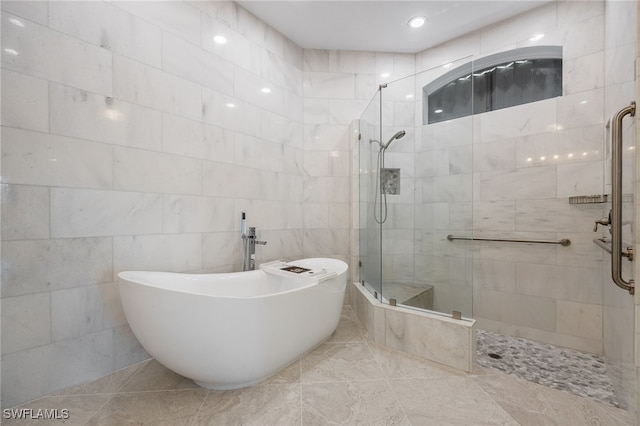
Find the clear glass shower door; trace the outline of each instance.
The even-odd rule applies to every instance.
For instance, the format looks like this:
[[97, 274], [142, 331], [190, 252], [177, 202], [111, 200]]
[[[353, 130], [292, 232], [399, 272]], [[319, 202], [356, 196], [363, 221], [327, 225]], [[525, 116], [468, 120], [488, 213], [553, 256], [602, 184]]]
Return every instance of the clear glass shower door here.
[[377, 197], [375, 192], [377, 175], [376, 166], [378, 148], [373, 141], [378, 139], [380, 131], [380, 92], [378, 91], [360, 118], [359, 123], [359, 246], [360, 272], [360, 281], [364, 283], [368, 290], [379, 299], [382, 292], [382, 270], [381, 261], [382, 257], [381, 234], [380, 225], [375, 221], [374, 206], [377, 202]]
[[[360, 169], [359, 200], [361, 279], [382, 302], [451, 315], [454, 311], [466, 317], [472, 317], [472, 244], [464, 241], [448, 241], [447, 235], [472, 236], [472, 125], [473, 117], [464, 117], [427, 125], [426, 119], [429, 105], [423, 88], [453, 67], [469, 62], [469, 57], [456, 63], [447, 64], [382, 85], [360, 119]], [[470, 100], [471, 87], [469, 83], [468, 88]]]

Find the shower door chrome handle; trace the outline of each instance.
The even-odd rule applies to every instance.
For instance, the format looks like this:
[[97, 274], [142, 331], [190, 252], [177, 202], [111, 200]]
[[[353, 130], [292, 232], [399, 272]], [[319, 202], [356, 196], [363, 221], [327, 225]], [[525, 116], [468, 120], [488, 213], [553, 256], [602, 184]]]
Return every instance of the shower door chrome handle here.
[[612, 238], [611, 253], [612, 257], [611, 264], [612, 279], [617, 286], [628, 291], [633, 295], [635, 291], [634, 281], [631, 279], [627, 282], [622, 276], [621, 268], [622, 258], [622, 150], [622, 121], [625, 116], [629, 115], [633, 117], [635, 114], [636, 105], [634, 101], [628, 106], [616, 113], [612, 121], [612, 194], [611, 225], [611, 234]]

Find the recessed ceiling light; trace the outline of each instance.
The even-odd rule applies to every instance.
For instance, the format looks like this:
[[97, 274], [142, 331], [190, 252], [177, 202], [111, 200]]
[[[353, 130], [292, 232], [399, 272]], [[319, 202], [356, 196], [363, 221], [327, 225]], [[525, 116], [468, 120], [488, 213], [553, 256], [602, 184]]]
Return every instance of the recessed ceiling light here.
[[412, 28], [419, 28], [423, 26], [426, 22], [426, 18], [422, 16], [412, 17], [408, 22], [408, 26]]
[[264, 93], [271, 93], [271, 89], [267, 87], [265, 87], [261, 89], [261, 92]]
[[236, 105], [232, 103], [228, 103], [225, 105], [229, 108], [235, 108]]
[[390, 76], [390, 73], [386, 72], [384, 72], [380, 74], [380, 77], [385, 78], [386, 78]]
[[222, 45], [227, 43], [227, 38], [222, 35], [217, 35], [213, 37], [214, 42], [218, 44]]

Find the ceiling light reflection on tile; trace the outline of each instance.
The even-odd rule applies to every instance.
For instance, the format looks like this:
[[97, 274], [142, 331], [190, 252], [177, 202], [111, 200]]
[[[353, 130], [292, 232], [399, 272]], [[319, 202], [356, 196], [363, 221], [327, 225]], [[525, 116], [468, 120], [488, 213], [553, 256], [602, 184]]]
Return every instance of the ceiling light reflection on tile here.
[[271, 93], [271, 89], [268, 87], [263, 87], [261, 90], [261, 92], [266, 94]]
[[533, 42], [541, 40], [544, 36], [544, 34], [535, 34], [529, 38], [530, 39], [528, 40]]
[[223, 45], [227, 43], [228, 41], [226, 37], [222, 35], [217, 35], [213, 37], [213, 39], [216, 44]]
[[119, 121], [122, 117], [122, 113], [115, 109], [109, 108], [107, 109], [106, 109], [104, 114], [107, 119], [114, 121]]
[[11, 23], [16, 26], [20, 27], [24, 27], [25, 25], [23, 22], [18, 19], [14, 18], [10, 18], [9, 21]]
[[412, 17], [408, 22], [408, 26], [412, 28], [419, 28], [423, 26], [426, 22], [426, 18], [422, 16]]
[[9, 48], [5, 48], [4, 51], [5, 52], [14, 56], [17, 56], [19, 54], [15, 49]]

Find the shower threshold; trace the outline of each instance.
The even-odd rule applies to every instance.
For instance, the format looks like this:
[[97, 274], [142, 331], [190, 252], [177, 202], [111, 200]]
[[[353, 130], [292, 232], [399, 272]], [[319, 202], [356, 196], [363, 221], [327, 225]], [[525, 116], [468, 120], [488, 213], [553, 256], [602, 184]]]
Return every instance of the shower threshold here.
[[526, 380], [559, 390], [564, 390], [583, 397], [587, 397], [619, 408], [619, 404], [614, 392], [613, 386], [607, 373], [604, 359], [600, 356], [511, 336], [504, 335], [477, 329], [477, 342], [476, 363], [482, 366], [515, 375]]

